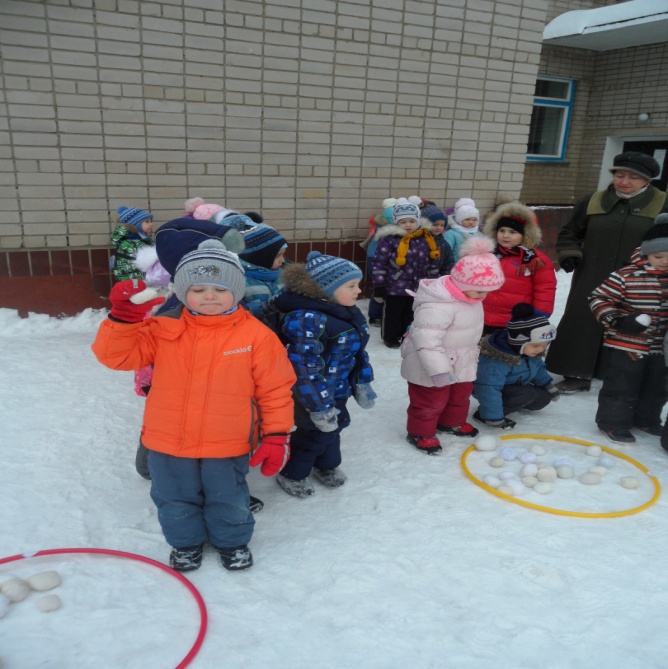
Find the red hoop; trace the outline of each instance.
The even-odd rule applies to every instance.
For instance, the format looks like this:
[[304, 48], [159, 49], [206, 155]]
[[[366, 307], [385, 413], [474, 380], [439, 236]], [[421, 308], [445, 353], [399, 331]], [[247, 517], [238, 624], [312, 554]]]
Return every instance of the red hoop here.
[[126, 558], [151, 565], [162, 570], [182, 583], [190, 592], [197, 603], [200, 614], [200, 628], [195, 642], [187, 654], [174, 669], [182, 669], [188, 666], [200, 650], [206, 633], [208, 616], [204, 600], [195, 586], [186, 578], [178, 572], [165, 565], [147, 557], [131, 553], [109, 549], [83, 548], [66, 548], [64, 549], [52, 549], [39, 551], [33, 554], [20, 554], [0, 559], [0, 565], [19, 560], [50, 555], [69, 554], [98, 554]]

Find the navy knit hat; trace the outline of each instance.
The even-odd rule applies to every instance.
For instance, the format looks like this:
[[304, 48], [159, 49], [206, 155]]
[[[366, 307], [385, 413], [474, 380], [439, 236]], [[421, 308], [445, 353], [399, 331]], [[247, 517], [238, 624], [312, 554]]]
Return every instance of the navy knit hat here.
[[136, 208], [129, 208], [125, 206], [119, 206], [117, 210], [119, 224], [120, 223], [137, 227], [141, 232], [141, 223], [146, 220], [153, 219], [153, 216], [150, 212]]
[[440, 220], [446, 220], [446, 215], [442, 209], [435, 205], [426, 205], [421, 212], [421, 216], [428, 219], [433, 223]]
[[287, 247], [287, 243], [284, 237], [271, 227], [265, 224], [258, 224], [242, 233], [244, 239], [245, 247], [244, 251], [239, 254], [242, 259], [247, 262], [270, 270], [280, 250]]
[[245, 287], [245, 274], [237, 256], [227, 251], [224, 244], [217, 240], [208, 240], [201, 243], [197, 249], [183, 256], [176, 269], [174, 280], [174, 291], [180, 301], [185, 304], [188, 290], [191, 286], [204, 285], [211, 285], [226, 288], [232, 292], [235, 306], [244, 297]]
[[644, 235], [640, 246], [642, 255], [646, 256], [650, 254], [668, 252], [668, 213], [662, 213], [657, 216], [652, 227]]
[[556, 339], [556, 331], [554, 327], [545, 316], [536, 313], [534, 308], [531, 304], [522, 302], [517, 304], [512, 308], [511, 317], [506, 326], [508, 333], [507, 341], [514, 350], [522, 354], [526, 344], [539, 344], [548, 343]]
[[317, 251], [311, 251], [307, 257], [306, 270], [328, 296], [332, 297], [334, 292], [345, 283], [354, 280], [361, 280], [363, 275], [359, 267], [350, 261], [332, 256], [324, 255]]

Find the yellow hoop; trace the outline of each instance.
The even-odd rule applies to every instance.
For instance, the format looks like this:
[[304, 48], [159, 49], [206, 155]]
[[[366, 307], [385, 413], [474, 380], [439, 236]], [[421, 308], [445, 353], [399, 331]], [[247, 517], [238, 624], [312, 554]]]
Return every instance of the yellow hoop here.
[[603, 513], [565, 511], [535, 504], [505, 494], [486, 484], [473, 475], [467, 467], [466, 461], [468, 454], [476, 448], [473, 444], [462, 454], [461, 463], [465, 474], [473, 483], [494, 495], [505, 500], [528, 508], [556, 515], [584, 518], [607, 518], [620, 517], [635, 514], [648, 508], [657, 501], [660, 495], [661, 489], [658, 479], [650, 474], [648, 469], [643, 465], [635, 460], [621, 453], [595, 443], [566, 437], [530, 434], [508, 435], [500, 436], [500, 440], [525, 439], [548, 439], [578, 444], [586, 446], [599, 446], [601, 450], [627, 461], [647, 475], [654, 485], [655, 492], [651, 499], [643, 505], [628, 510]]

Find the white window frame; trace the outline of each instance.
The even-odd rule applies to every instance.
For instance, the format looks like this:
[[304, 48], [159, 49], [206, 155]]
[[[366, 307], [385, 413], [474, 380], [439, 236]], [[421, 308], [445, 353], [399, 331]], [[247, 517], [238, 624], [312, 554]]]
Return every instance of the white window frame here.
[[536, 96], [534, 99], [534, 107], [550, 107], [564, 109], [560, 131], [557, 154], [533, 154], [527, 153], [526, 158], [526, 162], [565, 162], [567, 142], [570, 126], [575, 89], [575, 80], [573, 79], [543, 75], [538, 75], [537, 80], [545, 80], [556, 81], [567, 84], [567, 95], [563, 98], [553, 98]]

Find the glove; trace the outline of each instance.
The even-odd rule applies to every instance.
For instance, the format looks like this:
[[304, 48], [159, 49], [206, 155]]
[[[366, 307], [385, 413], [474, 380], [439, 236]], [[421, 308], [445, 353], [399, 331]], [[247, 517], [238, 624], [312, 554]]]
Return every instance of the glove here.
[[620, 331], [632, 334], [638, 334], [644, 332], [648, 326], [638, 322], [638, 318], [647, 315], [636, 312], [616, 319], [613, 322], [615, 328]]
[[366, 409], [370, 409], [374, 407], [377, 396], [370, 383], [357, 384], [354, 396], [356, 401], [361, 408]]
[[323, 432], [332, 432], [338, 428], [338, 422], [337, 417], [339, 410], [335, 408], [332, 408], [327, 410], [316, 412], [309, 412], [310, 419], [319, 430]]
[[498, 420], [494, 421], [490, 420], [483, 420], [484, 424], [497, 428], [504, 430], [508, 429], [512, 429], [516, 426], [516, 422], [510, 419], [504, 417], [502, 420]]
[[386, 290], [384, 286], [374, 287], [372, 294], [373, 299], [380, 304], [384, 303], [384, 299], [386, 295]]
[[581, 263], [581, 258], [576, 256], [570, 256], [559, 261], [560, 266], [566, 273], [570, 273], [574, 271]]
[[560, 396], [560, 392], [558, 388], [553, 384], [548, 385], [543, 388], [550, 394], [550, 398], [551, 402], [555, 402], [559, 400]]
[[278, 473], [284, 467], [288, 460], [290, 455], [290, 435], [281, 434], [263, 436], [260, 445], [250, 458], [250, 466], [254, 467], [261, 464], [261, 473], [265, 476], [272, 476]]
[[457, 378], [450, 373], [441, 373], [443, 374], [438, 374], [431, 377], [431, 380], [435, 387], [443, 387], [447, 385], [457, 383]]
[[146, 318], [154, 306], [161, 304], [165, 301], [165, 297], [157, 297], [157, 291], [146, 287], [145, 281], [135, 279], [120, 281], [111, 290], [109, 297], [112, 307], [109, 315], [115, 320], [127, 323], [135, 323], [140, 322]]

